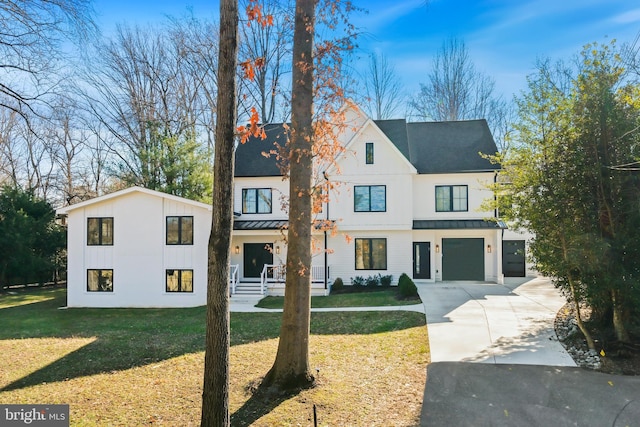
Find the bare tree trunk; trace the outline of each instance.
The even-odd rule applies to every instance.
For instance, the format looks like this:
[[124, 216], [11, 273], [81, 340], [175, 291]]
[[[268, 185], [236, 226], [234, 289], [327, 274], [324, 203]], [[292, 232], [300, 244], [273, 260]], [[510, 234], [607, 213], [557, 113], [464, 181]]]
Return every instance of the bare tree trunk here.
[[311, 385], [314, 381], [309, 365], [310, 305], [311, 273], [311, 239], [312, 207], [311, 192], [312, 184], [313, 102], [313, 49], [315, 17], [315, 0], [296, 0], [293, 56], [292, 107], [292, 128], [289, 152], [290, 178], [290, 195], [288, 241], [288, 249], [286, 265], [287, 270], [283, 316], [278, 349], [275, 362], [263, 381], [264, 386], [274, 386], [281, 389], [292, 389]]
[[620, 300], [620, 292], [616, 290], [611, 290], [610, 293], [613, 315], [613, 324], [617, 340], [624, 342], [630, 342], [630, 337], [627, 329], [625, 325], [626, 315], [626, 311], [623, 305]]
[[575, 282], [570, 276], [568, 279], [571, 294], [574, 305], [576, 322], [578, 327], [587, 341], [588, 348], [591, 350], [595, 350], [595, 344], [593, 339], [589, 331], [584, 324], [581, 314], [580, 305], [580, 301], [578, 293], [575, 286]]
[[229, 276], [230, 248], [233, 214], [233, 195], [234, 139], [236, 123], [236, 78], [238, 31], [238, 0], [220, 0], [220, 34], [218, 72], [218, 92], [213, 195], [212, 225], [208, 249], [207, 324], [202, 413], [201, 426], [230, 426], [229, 403], [229, 362], [230, 342], [229, 319]]

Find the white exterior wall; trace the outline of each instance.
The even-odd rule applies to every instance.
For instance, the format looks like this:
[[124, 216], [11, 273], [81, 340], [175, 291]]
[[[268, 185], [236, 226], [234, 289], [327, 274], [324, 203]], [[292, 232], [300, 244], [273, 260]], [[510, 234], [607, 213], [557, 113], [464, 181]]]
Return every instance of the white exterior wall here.
[[[492, 211], [486, 212], [479, 211], [481, 204], [485, 199], [494, 197], [492, 191], [488, 190], [485, 186], [493, 182], [494, 172], [484, 173], [431, 174], [416, 175], [414, 179], [413, 192], [413, 215], [414, 219], [481, 219], [494, 216]], [[468, 211], [464, 212], [436, 212], [435, 201], [435, 187], [442, 185], [468, 185]]]
[[[400, 274], [405, 273], [412, 277], [412, 259], [410, 255], [412, 250], [411, 231], [381, 230], [359, 230], [352, 232], [340, 232], [335, 236], [329, 238], [329, 248], [334, 251], [328, 255], [328, 263], [330, 267], [332, 281], [339, 277], [343, 279], [345, 285], [350, 285], [350, 279], [356, 276], [366, 277], [379, 274], [393, 276], [392, 284], [397, 284]], [[387, 238], [387, 270], [355, 270], [355, 238]]]
[[[289, 181], [285, 180], [281, 177], [238, 177], [234, 179], [234, 212], [242, 214], [237, 220], [271, 220], [275, 219], [280, 220], [289, 218], [286, 208], [282, 202], [282, 197], [288, 198], [289, 188]], [[243, 189], [263, 189], [269, 187], [272, 191], [272, 212], [269, 214], [250, 214], [242, 213], [242, 197]]]
[[[382, 229], [391, 230], [410, 230], [412, 226], [413, 201], [411, 197], [412, 180], [416, 172], [412, 165], [397, 150], [375, 126], [369, 124], [348, 147], [346, 152], [339, 161], [341, 173], [335, 173], [331, 174], [331, 180], [337, 183], [336, 190], [330, 194], [329, 218], [338, 222], [338, 228], [347, 232], [354, 230]], [[384, 185], [386, 189], [386, 212], [355, 212], [354, 205], [354, 189], [355, 185]], [[365, 153], [365, 144], [371, 141], [374, 145], [374, 164], [366, 164]]]
[[[187, 307], [206, 304], [207, 246], [211, 224], [211, 211], [200, 204], [180, 202], [174, 198], [165, 198], [143, 192], [133, 192], [78, 208], [71, 207], [68, 214], [68, 307]], [[166, 215], [194, 216], [194, 245], [166, 245]], [[114, 240], [112, 246], [87, 246], [87, 219], [91, 217], [114, 217]], [[166, 269], [193, 269], [193, 292], [166, 292]], [[87, 292], [87, 269], [113, 269], [113, 292]]]

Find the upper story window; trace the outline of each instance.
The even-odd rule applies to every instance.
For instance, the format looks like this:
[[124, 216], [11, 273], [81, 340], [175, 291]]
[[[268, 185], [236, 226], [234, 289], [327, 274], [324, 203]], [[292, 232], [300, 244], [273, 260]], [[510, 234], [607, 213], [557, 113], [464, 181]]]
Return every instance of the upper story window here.
[[113, 245], [113, 217], [96, 217], [96, 218], [87, 218], [87, 245]]
[[193, 216], [166, 216], [166, 245], [193, 245]]
[[373, 164], [374, 162], [374, 144], [371, 142], [367, 142], [365, 146], [365, 152], [366, 164]]
[[386, 186], [382, 185], [377, 185], [375, 186], [354, 186], [354, 210], [357, 212], [386, 212]]
[[436, 212], [453, 212], [468, 211], [468, 187], [465, 185], [456, 185], [454, 186], [436, 186], [435, 190], [436, 202]]
[[259, 188], [261, 189], [251, 188], [251, 189], [242, 189], [242, 213], [249, 214], [264, 214], [272, 212], [272, 190], [269, 188]]
[[355, 270], [386, 270], [387, 266], [387, 238], [355, 238]]
[[113, 269], [87, 269], [87, 291], [92, 292], [113, 292]]
[[166, 292], [193, 292], [193, 270], [168, 269], [166, 272]]

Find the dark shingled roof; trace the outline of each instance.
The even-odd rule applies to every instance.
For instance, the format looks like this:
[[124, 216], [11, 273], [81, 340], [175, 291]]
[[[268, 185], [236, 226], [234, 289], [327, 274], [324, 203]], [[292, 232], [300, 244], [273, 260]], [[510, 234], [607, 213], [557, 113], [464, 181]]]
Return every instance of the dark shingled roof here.
[[[378, 120], [374, 122], [416, 169], [421, 174], [493, 171], [500, 169], [499, 165], [494, 165], [481, 157], [479, 153], [488, 154], [496, 154], [497, 147], [485, 119], [476, 120], [441, 122], [406, 122], [403, 118], [393, 120]], [[275, 149], [274, 142], [284, 146], [288, 137], [282, 123], [265, 125], [266, 139], [252, 137], [244, 144], [240, 144], [236, 149], [235, 177], [283, 176], [277, 164], [276, 156], [265, 157], [262, 153]]]
[[282, 146], [286, 145], [287, 137], [284, 126], [281, 122], [280, 124], [270, 124], [263, 126], [267, 137], [264, 140], [251, 136], [246, 143], [238, 145], [235, 152], [235, 166], [234, 177], [241, 177], [283, 176], [277, 163], [276, 156], [273, 154], [266, 158], [262, 153], [267, 153], [275, 149], [274, 142]]
[[234, 220], [233, 227], [234, 230], [278, 230], [289, 224], [287, 220], [244, 220], [242, 221]]
[[503, 221], [466, 220], [413, 220], [413, 229], [481, 229], [504, 229], [508, 228]]
[[407, 136], [407, 122], [403, 119], [395, 119], [393, 120], [376, 120], [374, 122], [406, 158], [410, 160], [409, 142]]
[[376, 120], [376, 124], [414, 166], [420, 174], [487, 171], [497, 170], [499, 167], [482, 158], [478, 153], [494, 154], [498, 151], [496, 145], [485, 119], [477, 120], [442, 122], [408, 122], [401, 120]]

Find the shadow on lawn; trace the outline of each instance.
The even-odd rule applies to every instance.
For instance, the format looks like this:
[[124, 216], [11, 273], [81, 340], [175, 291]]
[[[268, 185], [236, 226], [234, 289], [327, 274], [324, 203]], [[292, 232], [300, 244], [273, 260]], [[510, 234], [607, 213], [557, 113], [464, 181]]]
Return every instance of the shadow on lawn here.
[[[66, 305], [66, 293], [63, 288], [52, 293], [48, 291], [47, 298], [40, 301], [0, 308], [0, 340], [39, 338], [94, 338], [92, 342], [67, 354], [55, 361], [3, 387], [0, 391], [14, 390], [39, 384], [57, 382], [79, 377], [125, 370], [158, 362], [182, 355], [204, 351], [206, 307], [171, 309], [58, 309]], [[363, 312], [356, 315], [344, 312], [312, 313], [311, 334], [373, 334], [424, 325], [424, 315], [390, 312], [384, 316], [374, 312]], [[233, 313], [231, 317], [231, 346], [278, 338], [280, 329], [281, 313]], [[257, 396], [254, 403], [248, 402], [242, 413], [250, 414], [261, 407]]]
[[286, 392], [275, 391], [272, 389], [259, 386], [254, 391], [251, 397], [236, 411], [231, 416], [231, 425], [239, 427], [243, 427], [252, 425], [263, 416], [268, 414], [285, 401], [299, 394], [301, 390], [295, 390]]

